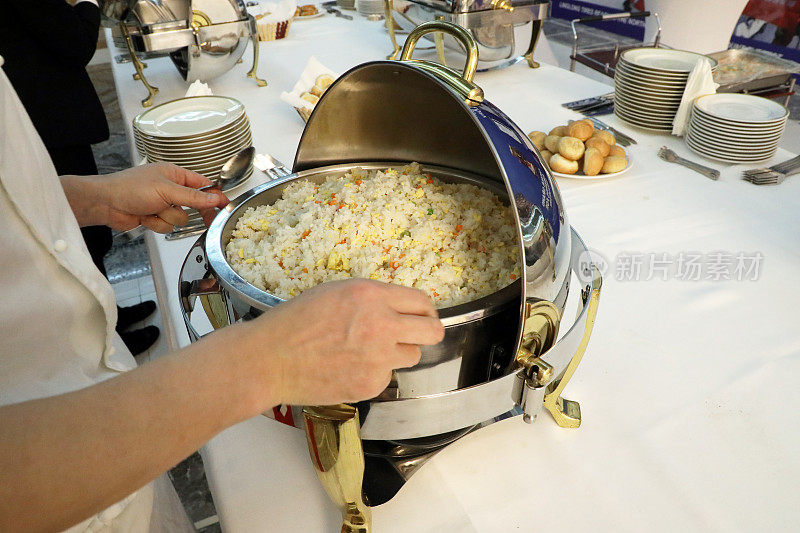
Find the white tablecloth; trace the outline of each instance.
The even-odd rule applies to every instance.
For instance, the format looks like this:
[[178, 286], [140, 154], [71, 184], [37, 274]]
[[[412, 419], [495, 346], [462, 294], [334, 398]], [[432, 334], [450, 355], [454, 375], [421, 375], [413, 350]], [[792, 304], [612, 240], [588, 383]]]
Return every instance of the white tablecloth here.
[[[800, 342], [797, 303], [800, 298], [800, 178], [791, 178], [778, 187], [756, 187], [740, 180], [741, 167], [716, 164], [690, 153], [680, 139], [654, 135], [626, 126], [613, 117], [602, 117], [640, 141], [630, 150], [635, 166], [621, 178], [594, 181], [558, 180], [571, 222], [591, 248], [609, 260], [592, 342], [565, 396], [582, 402], [583, 424], [579, 430], [561, 429], [544, 413], [535, 425], [526, 425], [518, 417], [490, 426], [451, 445], [426, 464], [391, 501], [374, 509], [375, 532], [468, 531], [495, 532], [544, 530], [585, 531], [762, 531], [794, 529], [799, 525], [800, 433]], [[338, 531], [339, 516], [318, 483], [308, 457], [303, 433], [259, 416], [224, 431], [202, 449], [206, 470], [223, 529], [235, 532], [286, 531]], [[326, 17], [294, 23], [288, 39], [261, 44], [260, 74], [271, 83], [262, 89], [244, 77], [249, 61], [209, 84], [216, 94], [232, 95], [245, 103], [252, 125], [256, 149], [291, 163], [303, 126], [295, 111], [279, 101], [279, 93], [292, 87], [311, 54], [336, 71], [385, 56], [390, 42], [379, 24]], [[609, 87], [548, 65], [534, 71], [522, 64], [475, 77], [487, 96], [525, 130], [546, 130], [576, 117], [559, 103], [609, 92]], [[170, 242], [150, 233], [147, 238], [158, 296], [170, 342], [175, 349], [189, 342], [178, 311], [177, 282], [179, 267], [194, 239]], [[757, 280], [682, 280], [677, 277], [678, 256], [699, 253], [705, 262], [702, 277], [728, 273], [734, 278], [743, 273], [714, 254], [741, 254], [758, 267]], [[152, 60], [146, 74], [161, 90], [157, 102], [181, 96], [186, 87], [168, 59]], [[142, 88], [131, 79], [132, 65], [113, 65], [125, 122], [141, 111]], [[655, 157], [661, 144], [723, 171], [718, 183]], [[663, 263], [650, 264], [647, 254], [666, 255], [673, 271], [661, 280]], [[642, 261], [640, 280], [627, 281], [637, 260]], [[780, 149], [775, 162], [793, 155]]]

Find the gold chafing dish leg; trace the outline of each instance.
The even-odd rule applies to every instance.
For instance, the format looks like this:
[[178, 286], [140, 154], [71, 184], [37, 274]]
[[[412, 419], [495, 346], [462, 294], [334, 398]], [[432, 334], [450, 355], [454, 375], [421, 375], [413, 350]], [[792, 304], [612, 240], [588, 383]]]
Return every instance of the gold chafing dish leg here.
[[143, 69], [147, 67], [138, 57], [134, 49], [127, 26], [124, 22], [120, 22], [119, 27], [124, 38], [133, 64], [136, 72], [133, 76], [133, 79], [141, 81], [148, 91], [148, 97], [142, 100], [142, 107], [150, 107], [153, 102], [153, 97], [157, 94], [159, 89], [157, 87], [151, 86], [144, 76]]
[[247, 76], [255, 80], [259, 87], [267, 86], [267, 81], [258, 77], [257, 72], [259, 57], [259, 43], [256, 23], [254, 17], [249, 16], [250, 24], [251, 41], [253, 49], [253, 64], [251, 69], [248, 73]]
[[371, 510], [363, 500], [362, 487], [365, 465], [360, 436], [358, 410], [351, 406], [342, 404], [333, 406], [308, 406], [303, 409], [303, 415], [308, 447], [318, 478], [331, 499], [339, 508], [342, 514], [342, 533], [369, 533], [371, 529]]
[[581, 423], [580, 403], [563, 398], [561, 394], [577, 368], [582, 358], [590, 338], [597, 311], [602, 283], [602, 279], [597, 268], [593, 266], [593, 278], [587, 319], [583, 337], [576, 351], [566, 369], [561, 379], [554, 382], [547, 389], [551, 391], [544, 396], [544, 406], [551, 414], [559, 426], [569, 428], [578, 428]]
[[541, 32], [542, 26], [542, 20], [533, 20], [532, 23], [532, 31], [531, 40], [527, 51], [524, 56], [528, 63], [530, 68], [537, 68], [540, 66], [539, 63], [533, 60], [533, 54]]
[[396, 60], [401, 49], [397, 42], [395, 32], [395, 24], [393, 14], [393, 0], [385, 0], [385, 12], [386, 25], [393, 47], [393, 52], [387, 56], [387, 60]]
[[[436, 32], [434, 35], [434, 40], [435, 46], [439, 60], [442, 65], [447, 66], [445, 57], [444, 42], [444, 36], [442, 32]], [[436, 16], [436, 20], [443, 21], [445, 17], [441, 16]]]

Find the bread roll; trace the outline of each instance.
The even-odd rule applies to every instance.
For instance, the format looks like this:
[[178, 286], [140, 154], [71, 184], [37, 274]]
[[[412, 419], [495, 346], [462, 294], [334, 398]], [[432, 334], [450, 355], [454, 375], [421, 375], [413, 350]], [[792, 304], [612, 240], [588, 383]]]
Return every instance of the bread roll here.
[[557, 126], [550, 131], [548, 135], [556, 135], [560, 137], [568, 135], [567, 134], [567, 126]]
[[321, 97], [324, 92], [324, 90], [320, 87], [317, 85], [315, 85], [311, 88], [310, 93], [318, 97]]
[[605, 142], [601, 137], [595, 135], [586, 141], [585, 140], [585, 145], [586, 149], [593, 148], [597, 149], [600, 153], [603, 158], [609, 155], [610, 145]]
[[589, 120], [581, 120], [571, 123], [568, 127], [568, 134], [570, 137], [574, 137], [582, 141], [588, 140], [594, 134], [594, 126]]
[[334, 77], [328, 74], [323, 74], [318, 76], [315, 81], [315, 85], [320, 87], [323, 92], [335, 81]]
[[528, 134], [528, 136], [536, 147], [537, 149], [541, 150], [545, 147], [544, 144], [544, 140], [546, 136], [545, 132], [537, 131], [533, 131]]
[[581, 158], [584, 152], [585, 148], [584, 144], [579, 139], [572, 137], [561, 137], [558, 143], [558, 153], [565, 158], [574, 161], [576, 161]]
[[614, 136], [611, 132], [604, 130], [595, 130], [593, 136], [597, 136], [603, 139], [609, 146], [613, 146], [615, 144], [615, 140]]
[[625, 157], [619, 156], [610, 156], [605, 159], [601, 172], [605, 174], [618, 172], [623, 170], [627, 166], [627, 161]]
[[558, 152], [558, 144], [561, 138], [560, 136], [554, 135], [547, 135], [544, 140], [544, 145], [547, 150], [554, 153]]
[[540, 150], [540, 153], [542, 157], [542, 159], [549, 167], [549, 162], [550, 158], [554, 155], [552, 151], [546, 150]]
[[565, 158], [559, 154], [554, 154], [549, 161], [550, 168], [554, 171], [567, 174], [574, 174], [579, 170], [579, 165], [577, 161], [570, 160]]
[[618, 145], [614, 145], [610, 146], [609, 156], [621, 156], [627, 158], [626, 153], [624, 149]]
[[300, 98], [309, 102], [313, 104], [315, 104], [319, 101], [319, 97], [313, 94], [306, 92], [305, 92], [300, 95]]
[[591, 147], [585, 150], [582, 167], [584, 175], [589, 176], [593, 176], [599, 174], [604, 164], [604, 159], [598, 149]]

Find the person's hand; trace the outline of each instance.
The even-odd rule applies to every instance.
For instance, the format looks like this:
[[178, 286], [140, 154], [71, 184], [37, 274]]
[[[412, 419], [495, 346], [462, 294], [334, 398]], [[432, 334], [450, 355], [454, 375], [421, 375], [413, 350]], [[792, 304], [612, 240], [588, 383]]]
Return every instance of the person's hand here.
[[244, 325], [242, 338], [244, 350], [253, 357], [270, 359], [264, 372], [277, 374], [263, 376], [263, 382], [278, 387], [269, 395], [284, 404], [307, 405], [324, 405], [358, 401], [375, 397], [389, 384], [392, 369], [411, 367], [419, 362], [421, 354], [419, 345], [434, 345], [444, 338], [444, 328], [429, 297], [419, 290], [363, 279], [325, 283], [313, 288]]
[[165, 233], [172, 231], [173, 226], [180, 226], [188, 223], [188, 217], [181, 206], [198, 209], [207, 225], [216, 214], [216, 208], [223, 208], [229, 201], [220, 190], [198, 191], [197, 188], [213, 184], [210, 180], [199, 174], [168, 163], [155, 163], [127, 169], [116, 173], [97, 177], [97, 182], [102, 188], [100, 204], [106, 211], [103, 217], [106, 225], [118, 230], [127, 230], [142, 225], [156, 232]]

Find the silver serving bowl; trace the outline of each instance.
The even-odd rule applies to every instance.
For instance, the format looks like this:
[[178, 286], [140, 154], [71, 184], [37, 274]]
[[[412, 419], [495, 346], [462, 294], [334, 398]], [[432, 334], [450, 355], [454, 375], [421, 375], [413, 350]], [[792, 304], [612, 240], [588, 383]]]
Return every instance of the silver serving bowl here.
[[251, 35], [250, 20], [238, 20], [231, 22], [221, 23], [198, 27], [193, 41], [189, 46], [180, 49], [171, 53], [170, 57], [184, 79], [191, 82], [198, 80], [209, 80], [221, 75], [233, 68], [245, 52], [246, 47]]
[[[445, 329], [445, 339], [434, 346], [424, 346], [420, 363], [413, 368], [396, 371], [388, 388], [381, 394], [381, 398], [411, 398], [450, 391], [484, 382], [501, 373], [509, 364], [519, 324], [519, 308], [521, 304], [521, 281], [516, 281], [494, 293], [472, 301], [438, 310]], [[205, 241], [205, 251], [209, 266], [215, 277], [226, 291], [239, 315], [251, 317], [282, 303], [283, 299], [252, 285], [235, 272], [226, 258], [225, 249], [240, 216], [249, 208], [273, 203], [280, 198], [286, 186], [297, 179], [320, 183], [328, 177], [342, 175], [355, 168], [362, 168], [366, 170], [385, 169], [395, 165], [391, 163], [366, 163], [329, 166], [300, 172], [255, 188], [239, 197], [216, 217], [209, 229]], [[423, 166], [422, 173], [428, 173], [445, 182], [456, 182], [473, 184], [490, 190], [507, 204], [508, 200], [506, 191], [497, 185], [465, 172], [434, 166]]]

